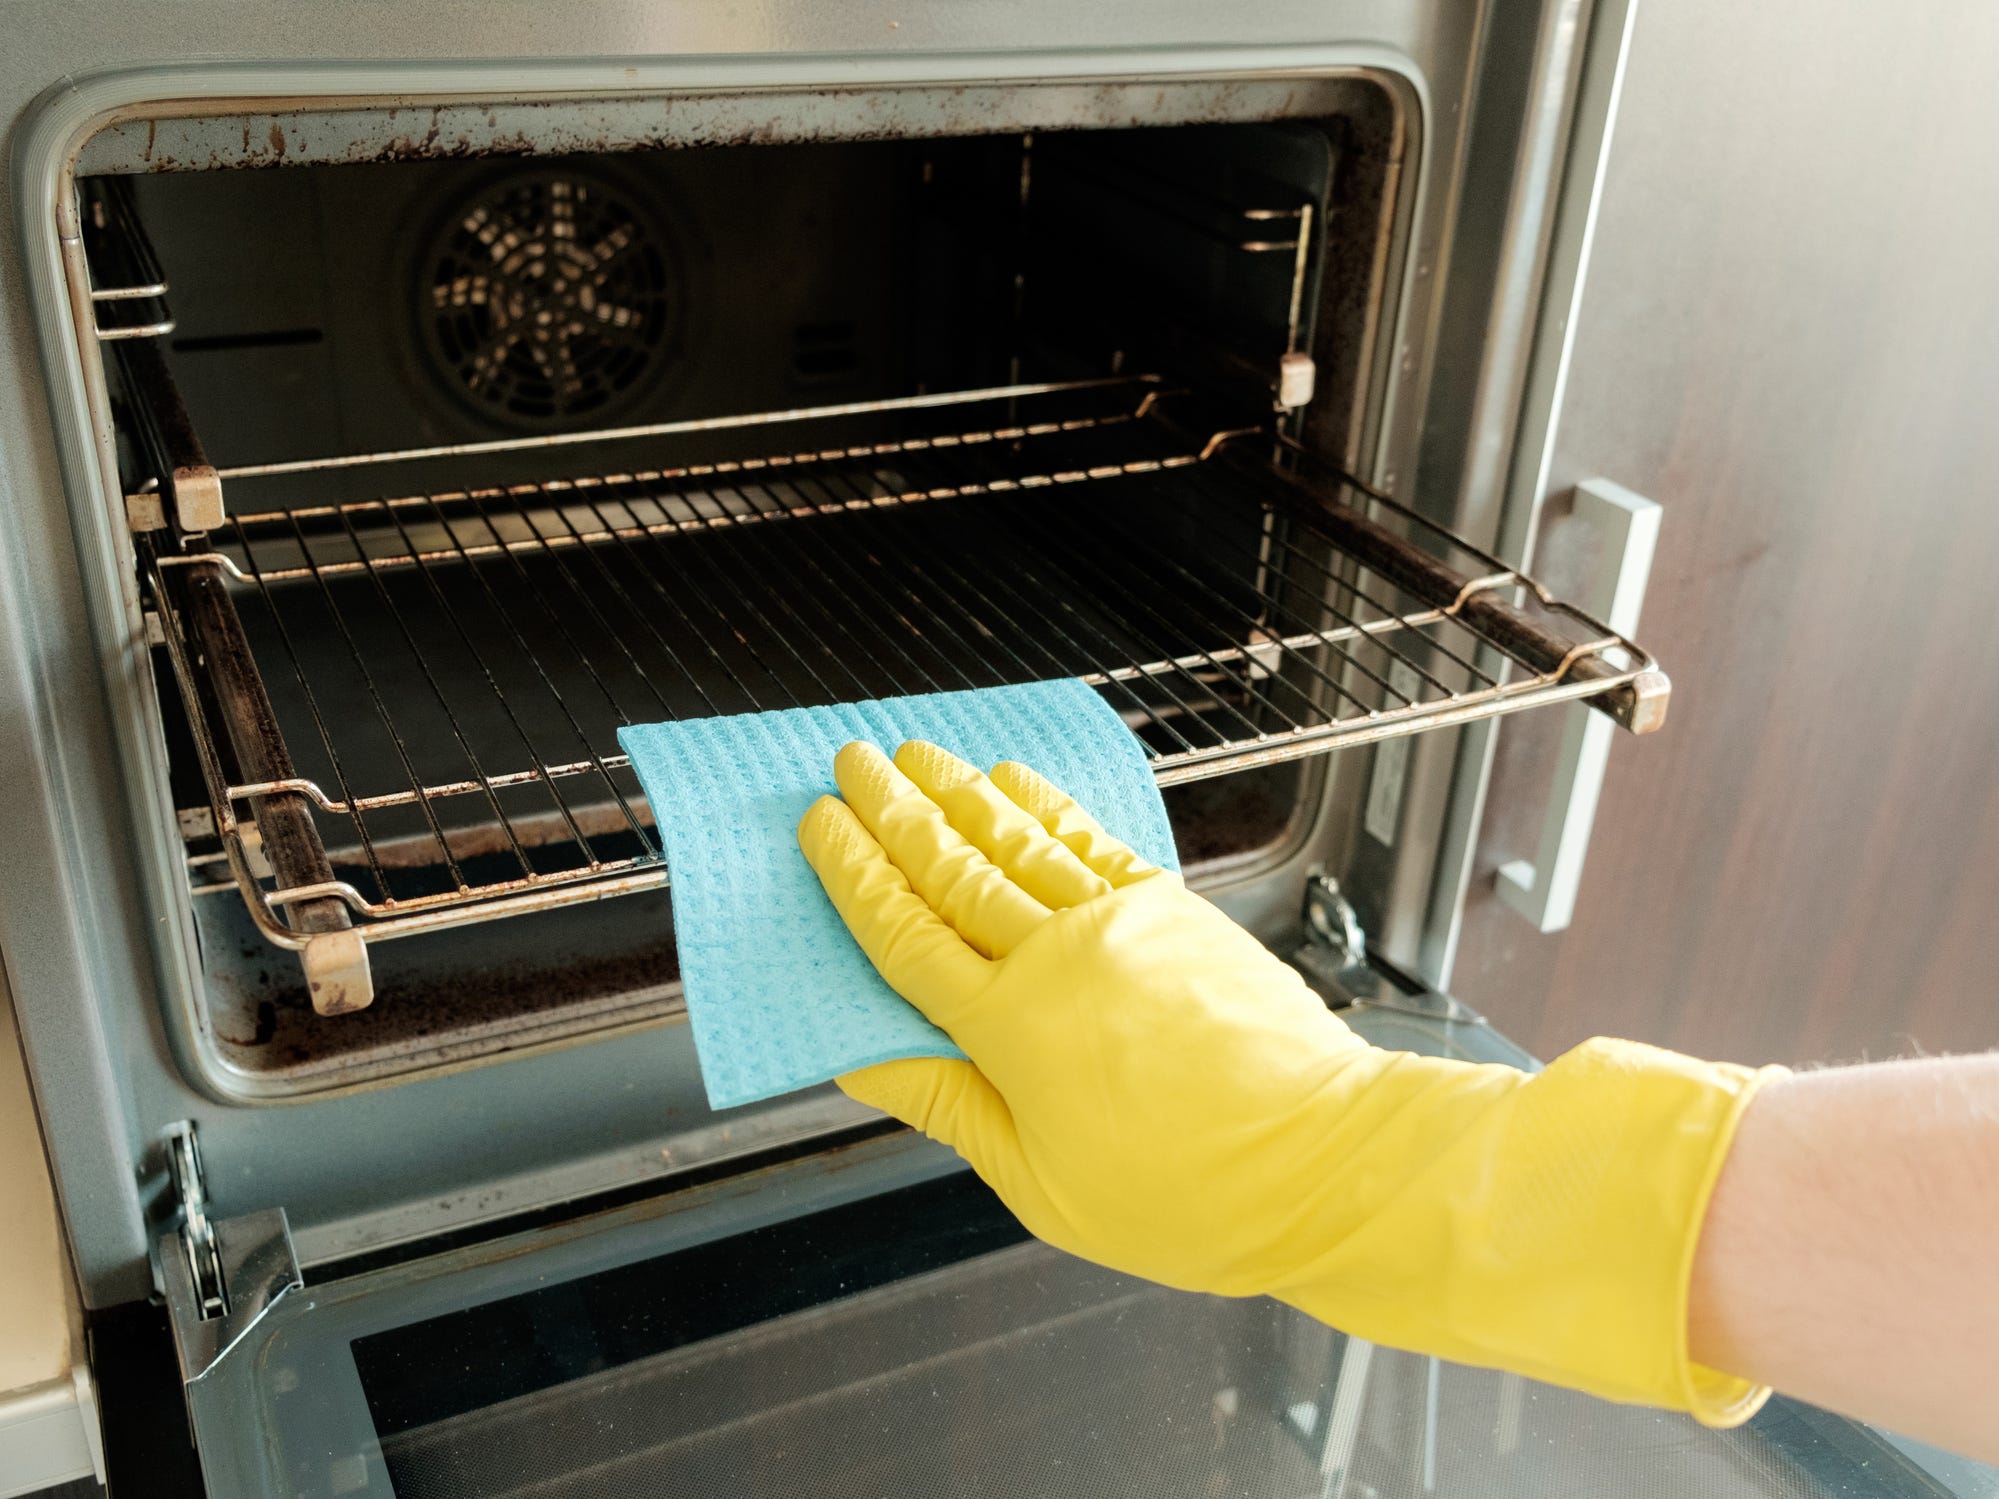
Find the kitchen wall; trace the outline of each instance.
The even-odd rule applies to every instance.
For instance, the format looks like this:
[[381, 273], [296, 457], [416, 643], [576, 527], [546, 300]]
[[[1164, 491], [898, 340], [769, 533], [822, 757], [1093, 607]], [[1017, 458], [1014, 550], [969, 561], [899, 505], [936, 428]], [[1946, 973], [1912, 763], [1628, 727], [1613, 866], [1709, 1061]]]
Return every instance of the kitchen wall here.
[[1504, 728], [1454, 986], [1542, 1055], [1605, 1031], [1745, 1060], [1843, 1059], [1999, 1046], [1999, 9], [1977, 0], [1912, 7], [1871, 0], [1650, 0], [1640, 8], [1566, 400], [1544, 555], [1559, 582], [1567, 490], [1578, 478], [1606, 475], [1662, 502], [1664, 525], [1641, 634], [1675, 679], [1672, 721], [1658, 736], [1616, 744], [1572, 930], [1543, 938], [1492, 895], [1493, 870], [1533, 851], [1558, 726], [1513, 719]]

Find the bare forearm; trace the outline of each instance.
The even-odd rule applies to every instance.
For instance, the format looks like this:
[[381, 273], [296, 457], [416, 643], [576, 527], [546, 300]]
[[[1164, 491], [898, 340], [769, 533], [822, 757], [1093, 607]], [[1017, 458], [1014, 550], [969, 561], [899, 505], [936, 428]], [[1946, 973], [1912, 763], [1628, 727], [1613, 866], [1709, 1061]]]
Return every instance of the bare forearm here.
[[1766, 1087], [1750, 1106], [1716, 1188], [1696, 1256], [1689, 1303], [1690, 1353], [1701, 1364], [1768, 1383], [1789, 1394], [1985, 1460], [1999, 1460], [1999, 1055], [1890, 1063], [1797, 1075]]

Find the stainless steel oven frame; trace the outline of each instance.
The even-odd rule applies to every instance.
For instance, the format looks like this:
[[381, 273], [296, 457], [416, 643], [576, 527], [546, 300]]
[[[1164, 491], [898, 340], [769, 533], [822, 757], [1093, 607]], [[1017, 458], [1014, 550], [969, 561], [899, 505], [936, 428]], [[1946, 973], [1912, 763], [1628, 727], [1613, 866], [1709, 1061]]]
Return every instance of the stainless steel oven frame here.
[[[390, 1251], [611, 1191], [643, 1189], [866, 1123], [870, 1117], [830, 1088], [720, 1117], [705, 1109], [686, 1027], [654, 1024], [401, 1084], [280, 1105], [229, 1096], [190, 1049], [189, 982], [197, 964], [148, 663], [76, 207], [79, 160], [206, 149], [220, 165], [270, 166], [278, 153], [379, 152], [457, 109], [497, 149], [643, 141], [667, 96], [726, 98], [745, 120], [809, 117], [815, 90], [900, 89], [913, 99], [995, 79], [1087, 97], [1094, 80], [1367, 77], [1396, 99], [1409, 144], [1357, 470], [1477, 544], [1516, 557], [1532, 535], [1628, 28], [1626, 1], [1282, 3], [1233, 14], [1194, 0], [1141, 7], [982, 3], [906, 15], [889, 6], [592, 6], [563, 17], [512, 13], [471, 35], [447, 16], [328, 6], [305, 27], [290, 8], [258, 2], [221, 11], [28, 1], [0, 77], [10, 113], [11, 246], [0, 258], [0, 503], [10, 518], [0, 546], [0, 806], [0, 934], [86, 1304], [110, 1307], [156, 1290], [160, 1235], [178, 1219], [172, 1188], [177, 1122], [198, 1126], [208, 1210], [222, 1220], [281, 1207], [306, 1266]], [[1308, 874], [1331, 855], [1376, 949], [1443, 983], [1479, 811], [1490, 737], [1475, 726], [1317, 762], [1319, 820], [1274, 863], [1229, 873], [1209, 893], [1274, 943], [1298, 930]], [[351, 126], [344, 140], [278, 142], [273, 111]], [[1360, 826], [1370, 791], [1388, 815]]]

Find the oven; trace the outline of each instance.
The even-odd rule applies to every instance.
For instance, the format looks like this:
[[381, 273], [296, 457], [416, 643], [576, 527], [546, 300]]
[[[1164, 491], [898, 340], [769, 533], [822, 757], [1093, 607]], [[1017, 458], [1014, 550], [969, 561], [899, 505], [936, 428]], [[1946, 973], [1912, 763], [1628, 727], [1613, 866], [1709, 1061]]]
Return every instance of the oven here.
[[16, 781], [0, 904], [8, 963], [86, 1305], [166, 1307], [187, 1421], [210, 1494], [1353, 1492], [1555, 1481], [1602, 1463], [1652, 1483], [1726, 1473], [1745, 1492], [1794, 1492], [1874, 1439], [1793, 1406], [1732, 1437], [1357, 1343], [1273, 1305], [1171, 1294], [1033, 1245], [954, 1158], [825, 1088], [717, 1114], [706, 1108], [677, 982], [667, 864], [615, 731], [627, 723], [1076, 676], [1115, 707], [1152, 760], [1192, 882], [1270, 943], [1379, 1043], [1532, 1065], [1442, 989], [1483, 785], [1483, 723], [1534, 708], [1574, 719], [1542, 859], [1509, 875], [1531, 919], [1560, 924], [1610, 737], [1662, 727], [1671, 686], [1633, 635], [1656, 508], [1604, 482], [1579, 498], [1606, 529], [1604, 578], [1565, 598], [1505, 559], [1528, 550], [1629, 16], [1612, 3], [1204, 8], [593, 7], [556, 17], [160, 12], [89, 35], [38, 0], [12, 59], [14, 227], [10, 379], [5, 641]]

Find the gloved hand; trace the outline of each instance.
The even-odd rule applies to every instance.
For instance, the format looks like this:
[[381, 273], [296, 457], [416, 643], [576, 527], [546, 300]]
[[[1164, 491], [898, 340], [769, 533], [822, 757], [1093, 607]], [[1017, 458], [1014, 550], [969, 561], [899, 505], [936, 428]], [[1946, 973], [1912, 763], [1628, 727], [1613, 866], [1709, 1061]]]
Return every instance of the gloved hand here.
[[1266, 1293], [1371, 1341], [1574, 1386], [1609, 1398], [1678, 1407], [1720, 1426], [1747, 1420], [1768, 1392], [1690, 1363], [1684, 1335], [1688, 1278], [1706, 1199], [1759, 1074], [1623, 1042], [1591, 1041], [1537, 1074], [1378, 1049], [1357, 1038], [1288, 967], [1173, 874], [1145, 864], [1031, 769], [1002, 763], [987, 777], [934, 745], [912, 741], [891, 761], [870, 744], [849, 744], [835, 760], [842, 799], [823, 797], [802, 819], [799, 842], [841, 915], [888, 983], [948, 1033], [972, 1061], [916, 1059], [871, 1066], [839, 1079], [845, 1091], [954, 1147], [1036, 1236], [1075, 1255], [1177, 1287], [1235, 1295]]

